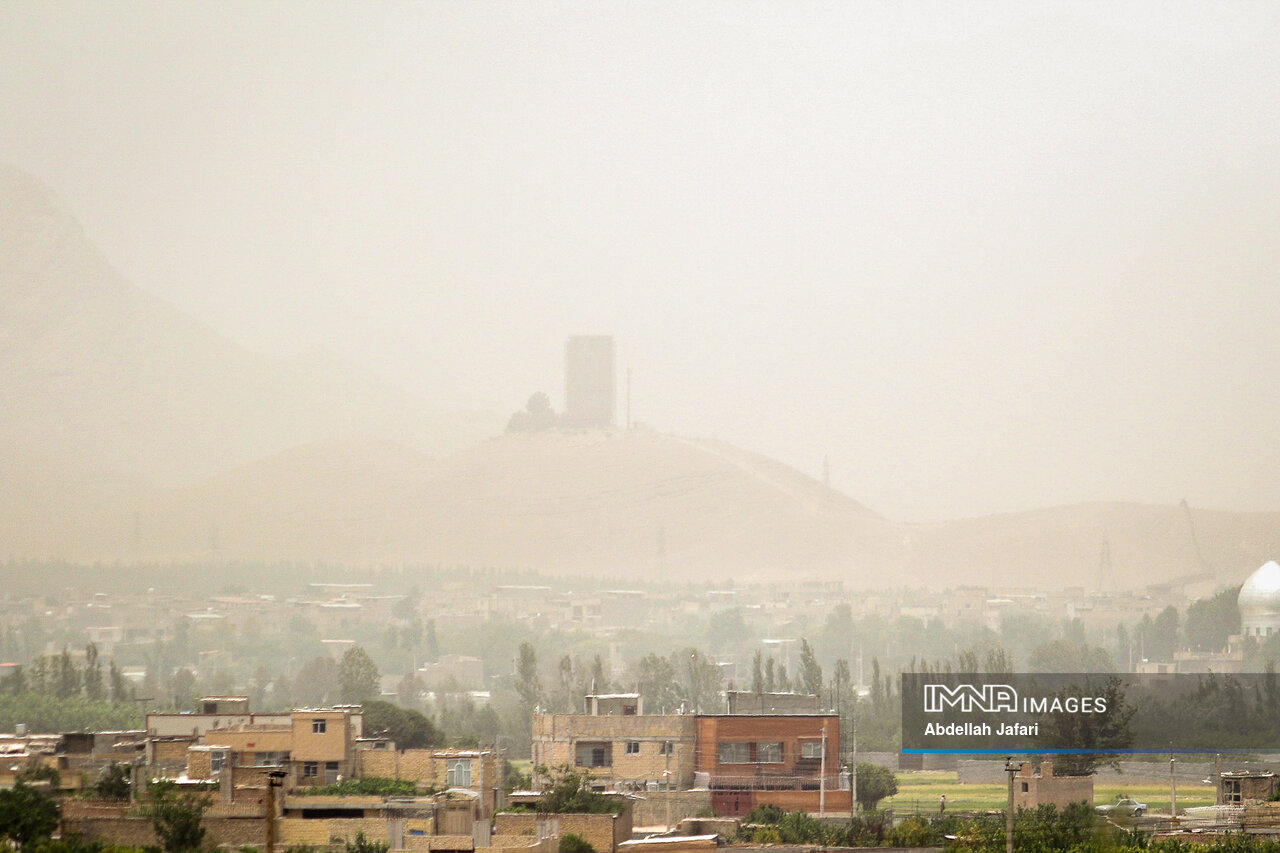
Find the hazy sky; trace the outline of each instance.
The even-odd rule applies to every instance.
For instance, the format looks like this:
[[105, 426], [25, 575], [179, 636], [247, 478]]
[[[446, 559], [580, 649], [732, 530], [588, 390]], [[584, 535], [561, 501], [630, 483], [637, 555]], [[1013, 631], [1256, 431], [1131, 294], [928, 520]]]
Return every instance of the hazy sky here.
[[836, 486], [892, 518], [915, 521], [1100, 499], [1280, 510], [1280, 3], [1254, 3], [688, 3], [30, 3], [0, 4], [0, 157], [35, 173], [65, 197], [109, 259], [130, 279], [254, 349], [287, 355], [321, 344], [442, 405], [512, 412], [540, 388], [562, 405], [562, 342], [569, 333], [614, 333], [622, 369], [632, 368], [634, 418], [679, 434], [717, 436], [820, 475], [825, 454]]

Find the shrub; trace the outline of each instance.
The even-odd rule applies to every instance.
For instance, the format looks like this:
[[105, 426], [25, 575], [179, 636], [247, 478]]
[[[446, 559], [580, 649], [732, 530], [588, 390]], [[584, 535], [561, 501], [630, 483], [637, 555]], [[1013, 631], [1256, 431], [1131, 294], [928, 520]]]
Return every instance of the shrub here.
[[594, 847], [581, 836], [573, 833], [567, 833], [561, 837], [558, 849], [558, 853], [596, 853]]

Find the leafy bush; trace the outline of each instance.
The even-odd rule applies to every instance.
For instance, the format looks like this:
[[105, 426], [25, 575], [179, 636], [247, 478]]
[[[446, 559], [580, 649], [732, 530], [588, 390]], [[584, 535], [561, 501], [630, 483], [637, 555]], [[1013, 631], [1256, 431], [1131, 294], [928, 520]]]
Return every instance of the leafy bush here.
[[777, 824], [786, 814], [785, 810], [774, 804], [757, 804], [742, 819], [743, 824]]
[[131, 787], [131, 773], [129, 765], [115, 762], [111, 762], [101, 770], [92, 788], [94, 795], [99, 798], [110, 800], [124, 800], [129, 798]]
[[544, 766], [537, 767], [537, 775], [551, 779], [538, 799], [537, 810], [544, 813], [563, 814], [575, 813], [620, 814], [625, 810], [626, 805], [617, 799], [590, 790], [590, 777], [588, 773], [575, 771], [571, 765], [562, 765], [550, 770]]
[[345, 843], [345, 853], [386, 853], [389, 849], [389, 844], [377, 841], [367, 838], [363, 832], [358, 832], [354, 840]]
[[157, 781], [148, 787], [149, 801], [143, 806], [143, 813], [152, 819], [153, 827], [165, 853], [185, 853], [201, 849], [207, 831], [201, 824], [204, 812], [211, 806], [212, 800], [208, 795], [186, 792], [180, 793], [173, 782]]
[[558, 849], [558, 853], [596, 853], [594, 847], [581, 836], [574, 833], [567, 833], [561, 837]]

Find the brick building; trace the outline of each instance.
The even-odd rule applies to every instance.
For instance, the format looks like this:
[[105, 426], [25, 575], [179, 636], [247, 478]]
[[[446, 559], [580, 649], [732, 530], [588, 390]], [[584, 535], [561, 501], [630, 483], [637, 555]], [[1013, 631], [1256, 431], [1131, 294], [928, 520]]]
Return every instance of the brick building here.
[[1054, 776], [1052, 763], [1046, 761], [1034, 766], [1031, 762], [1023, 762], [1019, 772], [1014, 778], [1014, 800], [1015, 808], [1033, 809], [1042, 804], [1053, 803], [1060, 811], [1073, 803], [1093, 803], [1094, 780], [1092, 775], [1078, 776]]
[[245, 767], [279, 767], [289, 772], [287, 786], [327, 785], [357, 775], [357, 741], [363, 734], [363, 714], [358, 706], [342, 706], [337, 708], [296, 710], [285, 716], [282, 723], [245, 723], [206, 731], [202, 742], [188, 747], [187, 775], [192, 778], [209, 779], [216, 777], [224, 766]]
[[535, 714], [532, 723], [532, 762], [534, 766], [556, 767], [566, 764], [587, 772], [604, 788], [687, 788], [693, 785], [695, 718], [691, 715], [650, 715], [644, 713], [643, 700], [636, 694], [610, 694], [586, 697], [587, 714]]
[[810, 812], [849, 812], [852, 805], [850, 785], [839, 764], [839, 716], [834, 714], [786, 715], [699, 715], [696, 719], [695, 785], [711, 789], [714, 812], [720, 815], [742, 815], [758, 804], [771, 803], [788, 810], [801, 809]]

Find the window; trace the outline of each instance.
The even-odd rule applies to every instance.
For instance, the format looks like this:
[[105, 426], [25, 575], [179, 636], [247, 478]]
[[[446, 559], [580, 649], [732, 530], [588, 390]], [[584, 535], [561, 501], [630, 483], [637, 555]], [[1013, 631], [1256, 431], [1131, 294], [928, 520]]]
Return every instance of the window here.
[[1242, 801], [1241, 790], [1241, 784], [1239, 779], [1222, 779], [1223, 791], [1223, 799], [1224, 803], [1233, 804], [1238, 804]]
[[750, 763], [750, 743], [741, 743], [725, 742], [719, 744], [718, 757], [719, 762], [725, 764], [741, 764]]
[[625, 753], [629, 755], [638, 755], [640, 752], [640, 742], [628, 741], [625, 747]]
[[575, 745], [575, 766], [601, 767], [612, 766], [612, 744], [600, 742], [580, 742]]
[[800, 745], [800, 755], [801, 759], [811, 759], [820, 760], [822, 757], [822, 746], [820, 741], [802, 741]]
[[1021, 782], [1021, 793], [1029, 793], [1029, 782]]
[[452, 759], [447, 762], [446, 782], [449, 787], [469, 787], [471, 783], [471, 759]]
[[302, 774], [304, 778], [313, 778], [318, 777], [318, 762], [303, 762], [303, 772]]
[[674, 754], [674, 743], [671, 741], [665, 741], [660, 744], [659, 751], [659, 755], [670, 755]]
[[322, 734], [326, 733], [326, 719], [313, 719], [312, 724], [312, 733]]
[[210, 752], [210, 771], [215, 774], [221, 772], [226, 762], [226, 752], [222, 750], [215, 750]]
[[266, 752], [257, 752], [255, 756], [256, 766], [282, 766], [288, 761], [289, 757], [288, 751], [270, 751]]
[[756, 763], [782, 763], [782, 742], [762, 742], [756, 744]]
[[634, 705], [624, 705], [622, 711], [623, 715], [637, 715], [638, 706]]

